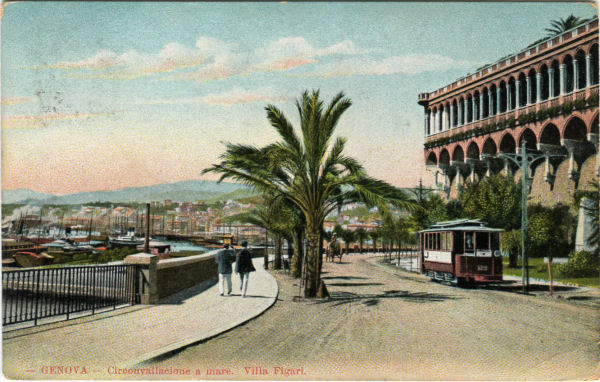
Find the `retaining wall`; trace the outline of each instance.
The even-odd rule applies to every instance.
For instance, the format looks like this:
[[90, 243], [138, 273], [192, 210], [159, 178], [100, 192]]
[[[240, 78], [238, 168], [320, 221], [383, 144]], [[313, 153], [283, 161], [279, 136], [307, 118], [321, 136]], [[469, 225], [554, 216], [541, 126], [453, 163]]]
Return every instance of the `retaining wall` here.
[[[215, 255], [220, 249], [205, 253], [200, 255], [181, 258], [164, 259], [159, 261], [157, 256], [143, 253], [129, 256], [124, 260], [125, 263], [132, 264], [138, 264], [142, 269], [142, 273], [141, 284], [139, 288], [141, 296], [141, 302], [144, 304], [150, 304], [155, 303], [159, 300], [210, 279], [216, 279], [218, 269], [215, 260]], [[263, 256], [264, 252], [264, 248], [252, 248], [251, 251], [254, 257]]]

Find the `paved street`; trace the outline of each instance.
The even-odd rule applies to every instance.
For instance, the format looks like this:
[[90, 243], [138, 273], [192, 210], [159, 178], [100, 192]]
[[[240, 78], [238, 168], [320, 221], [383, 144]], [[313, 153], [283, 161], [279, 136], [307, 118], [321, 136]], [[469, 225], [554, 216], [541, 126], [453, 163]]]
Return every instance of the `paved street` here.
[[597, 308], [539, 296], [525, 296], [502, 289], [462, 289], [429, 281], [421, 276], [407, 273], [389, 266], [382, 266], [363, 256], [345, 256], [342, 264], [325, 263], [323, 277], [333, 298], [325, 301], [294, 301], [298, 291], [297, 281], [282, 273], [276, 274], [280, 289], [279, 299], [273, 307], [253, 321], [201, 344], [193, 346], [153, 364], [162, 367], [191, 367], [206, 371], [201, 378], [277, 379], [281, 378], [372, 379], [539, 379], [546, 380], [599, 378], [598, 323], [599, 314]]

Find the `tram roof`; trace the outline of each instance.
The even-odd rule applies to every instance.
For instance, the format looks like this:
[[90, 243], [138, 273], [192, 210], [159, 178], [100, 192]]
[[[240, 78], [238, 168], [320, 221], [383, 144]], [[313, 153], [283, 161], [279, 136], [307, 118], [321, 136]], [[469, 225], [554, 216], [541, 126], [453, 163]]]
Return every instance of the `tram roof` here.
[[493, 228], [487, 227], [485, 223], [479, 220], [471, 219], [459, 219], [457, 220], [447, 221], [435, 223], [428, 228], [418, 232], [428, 232], [451, 231], [466, 231], [470, 230], [473, 231], [496, 232], [500, 232], [504, 229]]

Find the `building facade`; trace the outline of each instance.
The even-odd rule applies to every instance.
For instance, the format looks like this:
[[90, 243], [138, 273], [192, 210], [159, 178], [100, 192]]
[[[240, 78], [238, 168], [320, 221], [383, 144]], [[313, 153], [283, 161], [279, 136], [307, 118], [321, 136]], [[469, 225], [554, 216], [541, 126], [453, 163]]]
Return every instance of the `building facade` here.
[[530, 166], [530, 199], [544, 204], [569, 203], [577, 189], [585, 189], [598, 175], [598, 36], [598, 19], [594, 18], [583, 25], [533, 45], [524, 50], [504, 58], [433, 92], [419, 94], [418, 103], [424, 107], [425, 159], [428, 168], [436, 173], [436, 182], [451, 197], [457, 197], [460, 189], [466, 182], [474, 182], [488, 175], [500, 172], [509, 176], [520, 177], [519, 169], [499, 153], [518, 153], [524, 141], [528, 150], [535, 150], [542, 158]]

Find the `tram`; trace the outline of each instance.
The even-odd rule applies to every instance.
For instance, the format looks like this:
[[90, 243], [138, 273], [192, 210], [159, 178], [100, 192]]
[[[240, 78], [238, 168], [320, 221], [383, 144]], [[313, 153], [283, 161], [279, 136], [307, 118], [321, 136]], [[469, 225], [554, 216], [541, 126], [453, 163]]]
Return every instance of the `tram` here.
[[433, 224], [430, 228], [419, 232], [419, 263], [421, 273], [435, 280], [445, 281], [461, 285], [465, 284], [502, 282], [502, 258], [500, 246], [500, 237], [501, 229], [487, 227], [483, 222], [476, 220], [461, 219]]

